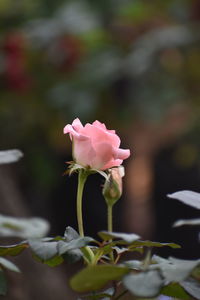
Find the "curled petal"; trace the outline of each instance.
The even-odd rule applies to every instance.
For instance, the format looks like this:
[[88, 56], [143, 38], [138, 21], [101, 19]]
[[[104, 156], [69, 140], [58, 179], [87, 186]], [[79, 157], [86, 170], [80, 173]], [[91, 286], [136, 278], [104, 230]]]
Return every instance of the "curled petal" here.
[[128, 149], [114, 148], [114, 157], [115, 159], [119, 159], [123, 160], [128, 158], [130, 155], [130, 150]]
[[81, 122], [77, 117], [72, 123], [72, 126], [75, 131], [80, 132], [83, 127], [83, 126]]

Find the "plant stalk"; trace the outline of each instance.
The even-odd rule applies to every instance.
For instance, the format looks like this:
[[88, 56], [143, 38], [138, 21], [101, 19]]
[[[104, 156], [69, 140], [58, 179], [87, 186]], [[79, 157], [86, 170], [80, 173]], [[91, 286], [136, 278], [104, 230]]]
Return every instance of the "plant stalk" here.
[[[109, 205], [108, 203], [107, 208], [107, 221], [108, 231], [111, 232], [113, 231], [113, 205]], [[113, 251], [111, 251], [110, 254], [110, 258], [112, 262], [114, 262], [114, 258]], [[112, 242], [112, 239], [109, 241]]]
[[[84, 169], [80, 169], [79, 172], [78, 181], [77, 200], [77, 218], [79, 234], [82, 237], [84, 237], [83, 216], [82, 215], [82, 203], [83, 191], [86, 180], [88, 176], [88, 174]], [[94, 258], [94, 254], [90, 247], [86, 246], [81, 249], [84, 256], [85, 261], [89, 264], [93, 264]]]

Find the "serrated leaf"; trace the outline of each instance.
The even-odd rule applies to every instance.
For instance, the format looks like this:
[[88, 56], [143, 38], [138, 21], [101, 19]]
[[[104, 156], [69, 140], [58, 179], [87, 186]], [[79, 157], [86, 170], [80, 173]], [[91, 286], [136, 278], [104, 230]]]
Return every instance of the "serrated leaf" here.
[[103, 239], [101, 240], [107, 241], [111, 239], [119, 239], [127, 243], [131, 243], [139, 239], [140, 238], [139, 236], [135, 234], [131, 234], [121, 233], [105, 231], [102, 231], [97, 234]]
[[73, 240], [69, 241], [71, 242], [60, 241], [58, 242], [57, 247], [59, 255], [61, 255], [67, 252], [68, 251], [81, 248], [86, 246], [87, 245], [92, 241], [94, 241], [93, 238], [89, 237], [80, 237], [80, 238]]
[[173, 227], [178, 227], [186, 225], [193, 226], [200, 225], [200, 218], [196, 218], [198, 219], [188, 219], [190, 220], [186, 219], [182, 219], [177, 221], [173, 224]]
[[16, 272], [20, 272], [19, 268], [13, 263], [6, 259], [2, 257], [0, 257], [0, 265], [9, 270]]
[[197, 209], [200, 209], [200, 193], [195, 192], [186, 190], [184, 190], [182, 191], [176, 192], [172, 194], [170, 194], [166, 195], [170, 198], [172, 198], [180, 201], [185, 204], [193, 207]]
[[176, 283], [172, 283], [168, 285], [163, 287], [160, 293], [167, 296], [179, 299], [186, 300], [190, 300], [190, 297], [180, 285], [181, 284]]
[[7, 256], [5, 255], [15, 256], [19, 254], [27, 248], [28, 248], [28, 244], [24, 242], [22, 242], [22, 243], [14, 245], [6, 246], [0, 246], [0, 256]]
[[69, 242], [75, 239], [78, 239], [80, 236], [77, 231], [72, 228], [73, 227], [67, 226], [69, 227], [66, 227], [64, 235], [64, 237], [67, 242]]
[[30, 247], [34, 254], [40, 258], [42, 262], [43, 260], [44, 262], [49, 260], [55, 256], [57, 256], [58, 252], [57, 247], [58, 242], [45, 242], [38, 240], [29, 240], [28, 242]]
[[49, 229], [49, 223], [45, 220], [41, 218], [17, 218], [8, 216], [0, 215], [0, 236], [7, 237], [17, 237], [25, 239], [32, 238], [40, 238], [46, 235]]
[[189, 279], [182, 281], [184, 282], [180, 282], [180, 284], [190, 295], [199, 300], [200, 298], [200, 283], [196, 280], [195, 280], [192, 278], [187, 278]]
[[123, 276], [129, 272], [129, 269], [125, 267], [114, 266], [110, 265], [98, 265], [94, 266], [90, 266], [84, 269], [77, 274], [70, 280], [70, 284], [72, 288], [73, 289], [78, 292], [84, 292], [95, 291], [100, 289], [104, 286], [110, 281], [116, 280], [120, 280]]
[[16, 149], [12, 149], [14, 150], [10, 150], [0, 151], [0, 164], [6, 164], [16, 162], [22, 158], [23, 157], [23, 153], [20, 150]]
[[7, 292], [7, 282], [3, 271], [0, 271], [0, 294], [1, 296], [5, 296]]
[[129, 292], [135, 296], [140, 297], [154, 297], [158, 295], [164, 283], [164, 282], [159, 272], [155, 270], [150, 271], [142, 272], [138, 274], [129, 274], [124, 277], [122, 281], [124, 285], [129, 291]]

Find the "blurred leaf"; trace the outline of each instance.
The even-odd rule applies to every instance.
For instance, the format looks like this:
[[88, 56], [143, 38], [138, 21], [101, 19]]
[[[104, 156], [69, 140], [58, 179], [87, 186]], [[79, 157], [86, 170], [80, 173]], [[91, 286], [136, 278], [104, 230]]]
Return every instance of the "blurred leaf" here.
[[0, 257], [0, 265], [9, 270], [16, 272], [20, 272], [19, 268], [13, 263], [6, 259], [2, 257]]
[[175, 248], [181, 248], [181, 246], [177, 244], [173, 243], [162, 243], [158, 242], [146, 241], [138, 241], [131, 243], [130, 249], [132, 249], [134, 247], [167, 247], [165, 246], [169, 247], [177, 249]]
[[6, 164], [16, 162], [22, 158], [23, 157], [23, 153], [19, 150], [16, 149], [12, 150], [0, 151], [0, 164]]
[[64, 259], [65, 260], [69, 263], [71, 263], [71, 264], [76, 262], [80, 260], [83, 255], [80, 249], [73, 249], [75, 250], [70, 250], [62, 255], [62, 256]]
[[127, 260], [129, 261], [125, 261], [124, 260], [123, 265], [131, 269], [134, 269], [141, 270], [142, 266], [142, 262], [138, 260]]
[[58, 253], [61, 255], [67, 252], [68, 251], [73, 250], [79, 248], [81, 248], [87, 245], [92, 241], [94, 241], [93, 238], [89, 237], [80, 237], [80, 238], [73, 240], [69, 241], [71, 242], [59, 241], [57, 245]]
[[6, 246], [0, 246], [0, 256], [4, 256], [8, 255], [15, 256], [19, 254], [23, 251], [28, 247], [28, 244], [24, 242], [22, 242], [22, 243], [14, 245]]
[[46, 235], [49, 229], [49, 223], [45, 220], [41, 218], [19, 218], [1, 215], [0, 216], [0, 236], [6, 237], [10, 237], [10, 236], [14, 237], [27, 238], [40, 238]]
[[138, 297], [154, 297], [158, 295], [160, 290], [164, 283], [164, 282], [159, 272], [155, 270], [151, 271], [142, 272], [138, 274], [129, 274], [124, 277], [122, 281], [125, 287], [134, 295]]
[[200, 218], [196, 219], [192, 219], [188, 220], [189, 219], [184, 219], [176, 221], [173, 225], [173, 227], [178, 227], [186, 225], [193, 226], [200, 225]]
[[168, 285], [163, 287], [160, 293], [164, 295], [169, 296], [175, 298], [186, 300], [190, 300], [190, 297], [181, 286], [177, 283], [172, 283]]
[[54, 257], [58, 254], [57, 245], [58, 242], [44, 242], [40, 240], [29, 240], [28, 242], [31, 249], [34, 253], [37, 256], [44, 262], [49, 260]]
[[111, 239], [121, 239], [127, 243], [131, 243], [139, 239], [140, 237], [138, 235], [134, 234], [118, 233], [114, 232], [102, 231], [97, 234], [104, 240], [107, 241]]
[[200, 209], [200, 193], [195, 192], [186, 190], [182, 191], [176, 192], [172, 194], [170, 194], [166, 195], [170, 198], [172, 198], [181, 201], [183, 203], [198, 209]]
[[64, 235], [64, 239], [65, 238], [67, 242], [70, 242], [71, 240], [78, 239], [80, 236], [77, 231], [72, 228], [73, 227], [68, 226], [65, 231]]
[[110, 281], [116, 280], [120, 280], [122, 276], [128, 273], [130, 269], [123, 267], [114, 266], [108, 265], [97, 265], [95, 266], [90, 266], [84, 269], [77, 274], [70, 280], [70, 284], [71, 286], [75, 291], [80, 292], [95, 291], [101, 288], [105, 285]]
[[5, 296], [7, 292], [7, 282], [5, 277], [4, 272], [3, 273], [0, 269], [0, 295]]
[[199, 300], [200, 298], [200, 282], [195, 280], [191, 278], [189, 278], [187, 279], [182, 282], [180, 282], [180, 284], [190, 295]]
[[196, 267], [200, 264], [200, 260], [188, 260], [176, 259], [171, 257], [168, 259], [164, 259], [154, 255], [152, 259], [158, 263], [154, 265], [151, 265], [151, 268], [158, 268], [161, 270], [162, 274], [165, 279], [166, 283], [175, 282], [180, 282], [186, 279]]

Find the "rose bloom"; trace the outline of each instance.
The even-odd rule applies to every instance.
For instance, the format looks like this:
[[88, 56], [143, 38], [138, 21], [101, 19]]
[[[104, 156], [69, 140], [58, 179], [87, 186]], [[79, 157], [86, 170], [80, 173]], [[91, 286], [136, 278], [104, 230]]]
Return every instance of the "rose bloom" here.
[[130, 150], [126, 149], [120, 149], [120, 139], [114, 130], [108, 130], [104, 124], [96, 120], [93, 124], [87, 123], [84, 127], [78, 118], [76, 118], [71, 125], [70, 123], [64, 127], [64, 134], [70, 133], [70, 138], [73, 142], [73, 157], [76, 163], [80, 165], [85, 167], [89, 167], [93, 169], [101, 170], [105, 170], [109, 168], [116, 167], [122, 164], [123, 160], [130, 156]]

